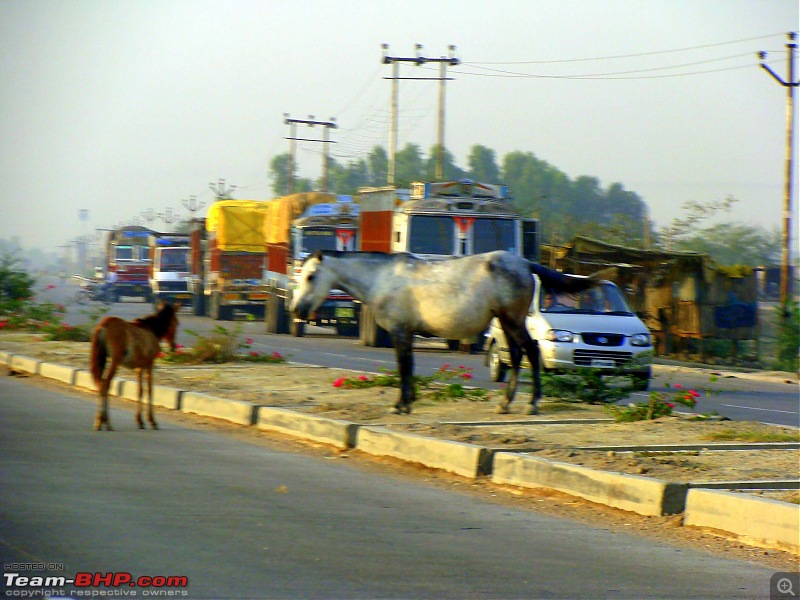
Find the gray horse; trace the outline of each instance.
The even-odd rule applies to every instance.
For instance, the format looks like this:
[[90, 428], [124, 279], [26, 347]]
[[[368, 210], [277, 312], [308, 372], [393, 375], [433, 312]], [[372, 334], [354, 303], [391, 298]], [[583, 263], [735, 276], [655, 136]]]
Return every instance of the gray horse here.
[[523, 350], [531, 363], [534, 386], [529, 414], [536, 414], [541, 394], [539, 348], [526, 329], [525, 322], [534, 290], [533, 274], [537, 275], [546, 289], [557, 292], [578, 292], [597, 285], [596, 279], [562, 274], [506, 251], [499, 251], [439, 261], [424, 261], [407, 254], [321, 251], [309, 256], [302, 267], [291, 305], [293, 318], [307, 319], [326, 299], [331, 288], [342, 289], [370, 307], [378, 324], [390, 333], [395, 349], [401, 383], [400, 398], [393, 408], [395, 413], [410, 413], [416, 394], [413, 378], [413, 337], [415, 333], [450, 339], [472, 339], [484, 332], [492, 317], [497, 317], [508, 341], [512, 365], [511, 375], [497, 412], [506, 413], [515, 396]]

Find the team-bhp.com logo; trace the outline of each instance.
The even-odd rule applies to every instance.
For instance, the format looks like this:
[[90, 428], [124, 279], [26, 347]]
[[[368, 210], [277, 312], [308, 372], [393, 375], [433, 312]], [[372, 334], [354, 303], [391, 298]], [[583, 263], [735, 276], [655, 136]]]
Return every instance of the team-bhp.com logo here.
[[188, 587], [188, 576], [142, 576], [134, 578], [130, 572], [79, 572], [72, 578], [61, 576], [38, 576], [9, 572], [4, 572], [3, 576], [7, 597], [34, 597], [51, 596], [55, 590], [57, 595], [64, 595], [65, 588], [71, 587], [70, 595], [90, 597], [117, 596], [185, 596], [189, 594], [183, 589]]

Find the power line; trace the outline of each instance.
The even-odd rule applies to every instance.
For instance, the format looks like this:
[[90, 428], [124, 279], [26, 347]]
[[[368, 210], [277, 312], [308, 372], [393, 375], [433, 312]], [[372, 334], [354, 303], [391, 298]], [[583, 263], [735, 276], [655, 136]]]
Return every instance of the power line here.
[[[460, 74], [482, 77], [496, 77], [500, 78], [570, 80], [631, 80], [658, 79], [691, 76], [754, 68], [750, 65], [740, 65], [715, 69], [700, 70], [682, 73], [678, 73], [643, 75], [632, 75], [638, 72], [642, 73], [659, 70], [655, 68], [637, 71], [574, 75], [551, 75], [507, 72], [483, 73], [464, 71], [460, 71]], [[664, 68], [680, 68], [678, 66]]]
[[783, 36], [784, 32], [742, 39], [681, 48], [617, 55], [604, 56], [598, 57], [589, 57], [574, 59], [564, 59], [529, 61], [508, 61], [486, 62], [475, 62], [463, 63], [473, 65], [496, 64], [554, 64], [608, 60], [614, 60], [683, 52], [704, 49], [747, 42], [779, 36]]

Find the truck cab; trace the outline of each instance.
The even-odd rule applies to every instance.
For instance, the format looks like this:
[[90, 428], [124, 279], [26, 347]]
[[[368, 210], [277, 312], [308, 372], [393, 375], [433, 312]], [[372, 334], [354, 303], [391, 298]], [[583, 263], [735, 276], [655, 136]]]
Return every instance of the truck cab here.
[[191, 249], [189, 245], [189, 236], [184, 234], [163, 234], [150, 236], [150, 247], [151, 267], [149, 281], [153, 299], [153, 303], [156, 308], [161, 301], [186, 303], [191, 297], [189, 286], [190, 274], [190, 259]]
[[[437, 182], [414, 182], [407, 191], [390, 187], [359, 189], [358, 200], [360, 208], [359, 233], [361, 250], [394, 253], [408, 253], [426, 260], [440, 260], [498, 250], [506, 250], [538, 263], [539, 257], [538, 220], [522, 218], [511, 203], [511, 198], [507, 185], [480, 183], [465, 179], [459, 181]], [[375, 324], [369, 307], [364, 306], [359, 319], [361, 340], [367, 345], [389, 346], [388, 334]], [[452, 350], [461, 346], [475, 348], [483, 344], [481, 340], [447, 340], [448, 345]]]

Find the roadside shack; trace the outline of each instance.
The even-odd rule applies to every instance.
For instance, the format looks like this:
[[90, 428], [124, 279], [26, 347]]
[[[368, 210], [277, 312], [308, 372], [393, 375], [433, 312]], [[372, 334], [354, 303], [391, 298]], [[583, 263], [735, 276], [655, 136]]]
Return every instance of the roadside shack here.
[[715, 264], [706, 254], [694, 252], [677, 252], [629, 248], [579, 236], [563, 246], [542, 245], [542, 263], [566, 272], [585, 275], [608, 269], [606, 277], [623, 289], [630, 304], [654, 335], [657, 354], [669, 354], [696, 348], [701, 355], [705, 354], [705, 340], [731, 340], [734, 354], [740, 341], [758, 340], [757, 295], [756, 276], [752, 269], [723, 267]]

